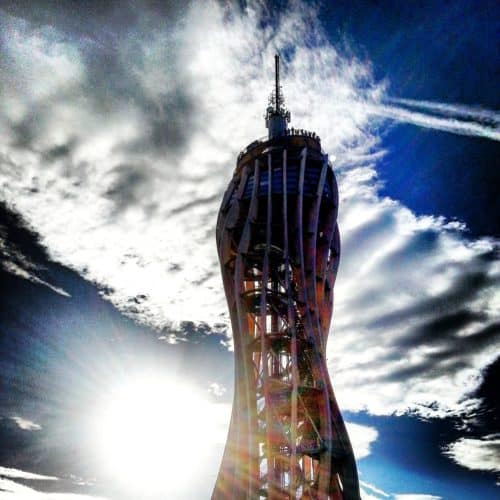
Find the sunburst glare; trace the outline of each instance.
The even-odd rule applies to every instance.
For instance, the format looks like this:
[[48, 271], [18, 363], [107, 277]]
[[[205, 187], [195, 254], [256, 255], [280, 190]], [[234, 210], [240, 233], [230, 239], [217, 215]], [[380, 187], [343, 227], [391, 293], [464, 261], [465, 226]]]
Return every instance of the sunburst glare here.
[[224, 442], [227, 416], [227, 405], [212, 403], [207, 396], [193, 386], [159, 374], [148, 373], [128, 377], [108, 390], [98, 408], [91, 426], [93, 446], [101, 465], [102, 473], [111, 477], [117, 487], [124, 487], [129, 491], [141, 491], [142, 495], [172, 492], [176, 483], [183, 482], [198, 468], [202, 466], [214, 447]]

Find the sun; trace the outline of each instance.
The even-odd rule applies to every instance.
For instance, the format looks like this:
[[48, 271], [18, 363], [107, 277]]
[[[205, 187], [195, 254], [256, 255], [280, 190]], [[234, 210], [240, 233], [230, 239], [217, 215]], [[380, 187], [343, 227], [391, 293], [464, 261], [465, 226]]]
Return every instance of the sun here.
[[186, 480], [201, 463], [208, 449], [217, 441], [223, 442], [226, 436], [218, 431], [225, 428], [225, 416], [221, 414], [221, 406], [209, 401], [204, 395], [191, 386], [157, 374], [143, 374], [130, 377], [108, 390], [93, 420], [93, 435], [94, 447], [101, 472], [112, 479], [115, 484], [131, 489], [139, 489], [143, 492], [171, 491], [173, 486]]

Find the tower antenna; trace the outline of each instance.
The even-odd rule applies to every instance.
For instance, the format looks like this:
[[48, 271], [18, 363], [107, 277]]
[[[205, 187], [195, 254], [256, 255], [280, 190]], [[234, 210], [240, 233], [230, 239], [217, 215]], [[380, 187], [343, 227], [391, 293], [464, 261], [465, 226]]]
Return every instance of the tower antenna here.
[[287, 125], [290, 121], [290, 113], [284, 106], [284, 98], [281, 92], [280, 84], [279, 65], [279, 55], [275, 53], [275, 89], [271, 94], [265, 116], [266, 120], [266, 126], [269, 131], [269, 138], [286, 135]]
[[275, 53], [275, 110], [278, 114], [280, 107], [280, 98], [279, 77], [279, 55]]

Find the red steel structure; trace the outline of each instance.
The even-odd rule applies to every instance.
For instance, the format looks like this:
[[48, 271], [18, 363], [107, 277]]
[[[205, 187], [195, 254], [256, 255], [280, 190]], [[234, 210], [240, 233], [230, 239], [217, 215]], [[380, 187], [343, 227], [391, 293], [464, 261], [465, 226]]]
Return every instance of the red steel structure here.
[[288, 128], [290, 114], [286, 111], [279, 83], [279, 59], [276, 55], [276, 87], [271, 96], [266, 118], [269, 137], [252, 143], [239, 155], [235, 172], [224, 196], [217, 223], [216, 238], [224, 285], [232, 323], [235, 357], [235, 392], [228, 439], [212, 499], [309, 499], [356, 500], [360, 498], [356, 466], [349, 438], [334, 395], [327, 370], [325, 353], [333, 306], [333, 289], [339, 262], [340, 244], [337, 222], [338, 192], [335, 177], [327, 155], [322, 151], [319, 138], [313, 133]]

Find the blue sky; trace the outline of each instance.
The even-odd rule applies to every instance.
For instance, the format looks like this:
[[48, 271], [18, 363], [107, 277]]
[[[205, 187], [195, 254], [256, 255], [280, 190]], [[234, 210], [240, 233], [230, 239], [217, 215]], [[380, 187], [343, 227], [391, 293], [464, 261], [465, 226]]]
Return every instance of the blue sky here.
[[363, 498], [410, 500], [497, 498], [500, 463], [500, 434], [497, 399], [499, 338], [498, 175], [498, 11], [493, 2], [252, 2], [245, 4], [206, 2], [122, 2], [60, 3], [6, 1], [0, 5], [0, 132], [0, 499], [21, 498], [208, 498], [215, 480], [226, 435], [233, 390], [233, 356], [230, 329], [215, 250], [214, 229], [218, 208], [240, 149], [265, 133], [263, 115], [272, 83], [274, 52], [281, 52], [283, 89], [293, 126], [318, 132], [339, 181], [342, 258], [336, 286], [333, 324], [327, 353], [334, 389], [346, 419], [358, 461]]
[[[387, 80], [390, 97], [421, 101], [438, 101], [448, 103], [459, 103], [475, 108], [498, 109], [498, 93], [491, 83], [497, 78], [498, 54], [498, 8], [494, 2], [485, 1], [480, 3], [467, 1], [447, 2], [354, 2], [336, 2], [334, 8], [325, 3], [322, 10], [323, 18], [331, 40], [337, 43], [347, 43], [357, 56], [370, 60], [375, 78]], [[397, 126], [388, 129], [384, 137], [384, 144], [391, 152], [378, 166], [379, 177], [386, 183], [381, 193], [400, 200], [418, 214], [440, 214], [466, 222], [472, 234], [499, 234], [498, 217], [484, 217], [485, 206], [493, 214], [499, 211], [495, 182], [498, 178], [495, 156], [496, 145], [484, 139], [458, 137], [448, 134], [429, 132], [413, 126]], [[468, 196], [462, 195], [466, 187]]]

